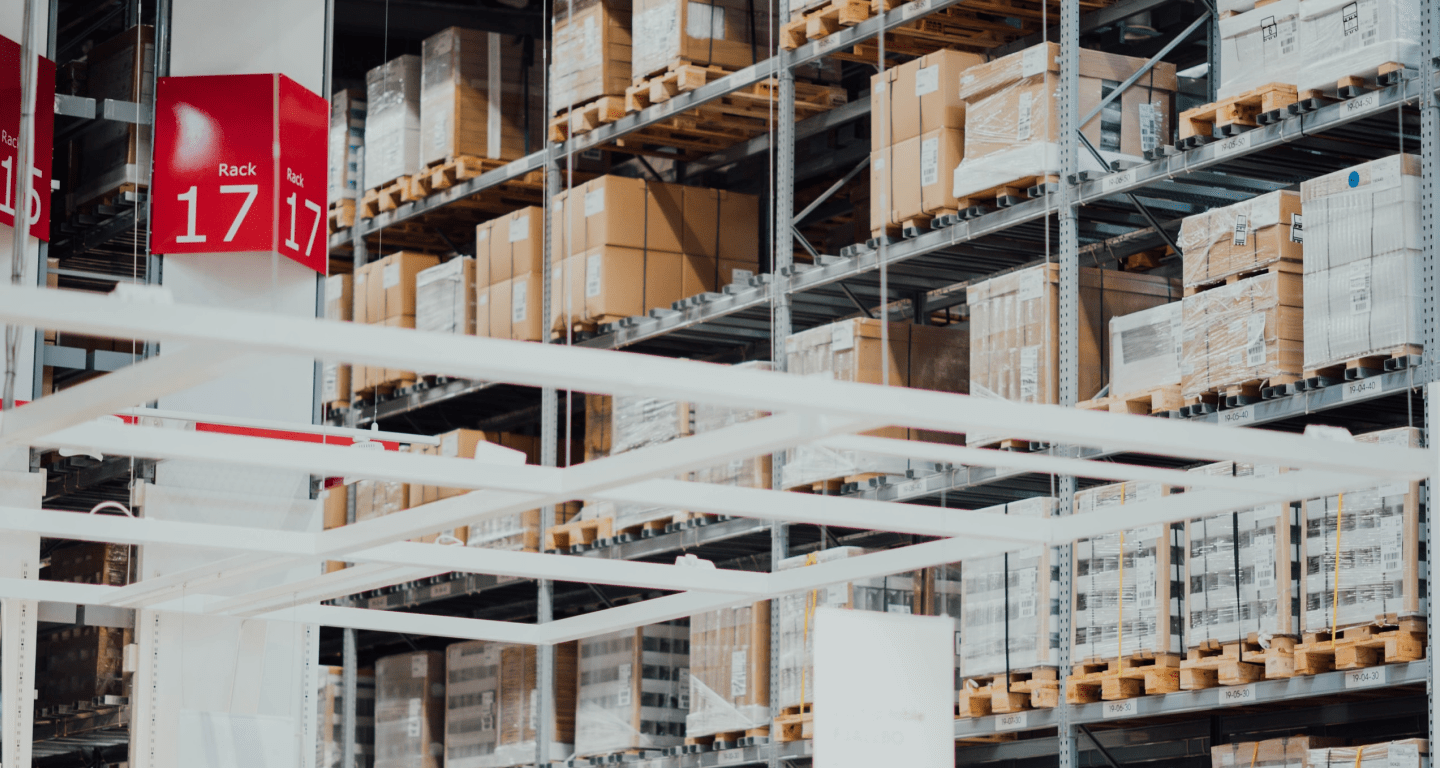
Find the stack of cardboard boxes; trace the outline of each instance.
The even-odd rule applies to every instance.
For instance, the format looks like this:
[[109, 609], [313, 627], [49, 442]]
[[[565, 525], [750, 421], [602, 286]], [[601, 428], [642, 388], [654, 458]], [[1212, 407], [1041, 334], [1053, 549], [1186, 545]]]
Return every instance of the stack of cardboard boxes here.
[[[531, 206], [480, 224], [476, 231], [476, 260], [475, 283], [477, 294], [477, 335], [527, 341], [544, 341], [550, 324], [541, 317], [543, 289], [542, 260], [544, 212], [540, 207]], [[560, 296], [552, 296], [552, 301], [559, 303]]]
[[[536, 647], [481, 641], [452, 644], [446, 649], [447, 669], [445, 725], [445, 765], [449, 768], [503, 768], [533, 763], [536, 750], [537, 728], [540, 709], [537, 700]], [[563, 756], [573, 752], [576, 684], [577, 643], [555, 645], [550, 754]]]
[[[96, 697], [127, 695], [122, 674], [124, 647], [132, 641], [132, 629], [100, 626], [75, 626], [42, 636], [38, 641], [37, 658], [41, 660], [36, 671], [36, 707], [69, 706], [87, 709]], [[125, 587], [129, 582], [131, 563], [131, 546], [111, 543], [81, 543], [56, 549], [51, 556], [50, 565], [43, 573], [44, 580]]]
[[427, 38], [422, 44], [420, 87], [420, 168], [464, 156], [511, 160], [539, 150], [543, 116], [543, 69], [528, 38], [452, 27]]
[[623, 114], [623, 96], [631, 81], [632, 47], [631, 0], [566, 0], [554, 4], [552, 34], [552, 69], [549, 82], [549, 104], [553, 113], [559, 115], [605, 96], [618, 97], [617, 112]]
[[678, 65], [688, 64], [703, 67], [718, 67], [733, 71], [767, 58], [772, 52], [771, 34], [777, 28], [773, 6], [742, 0], [710, 0], [704, 3], [687, 0], [635, 0], [633, 17], [632, 80], [636, 83]]
[[[415, 328], [417, 307], [416, 294], [417, 277], [420, 272], [438, 264], [438, 257], [415, 252], [401, 251], [360, 267], [354, 275], [353, 284], [354, 307], [352, 316], [353, 322], [383, 325], [396, 328]], [[379, 388], [396, 386], [415, 381], [416, 373], [402, 370], [356, 365], [352, 370], [354, 392], [358, 395], [371, 395]]]
[[384, 658], [376, 662], [375, 729], [375, 768], [440, 768], [444, 763], [444, 735], [446, 704], [445, 683], [445, 654], [435, 651], [418, 651]]
[[328, 198], [332, 206], [343, 204], [349, 207], [348, 217], [343, 216], [339, 226], [348, 226], [353, 222], [354, 200], [360, 196], [362, 181], [359, 176], [361, 156], [363, 152], [365, 119], [367, 108], [365, 92], [358, 89], [346, 89], [332, 95], [329, 136], [328, 173]]
[[366, 139], [363, 178], [365, 190], [376, 189], [401, 177], [413, 174], [420, 169], [420, 88], [421, 58], [407, 53], [367, 72], [366, 83]]

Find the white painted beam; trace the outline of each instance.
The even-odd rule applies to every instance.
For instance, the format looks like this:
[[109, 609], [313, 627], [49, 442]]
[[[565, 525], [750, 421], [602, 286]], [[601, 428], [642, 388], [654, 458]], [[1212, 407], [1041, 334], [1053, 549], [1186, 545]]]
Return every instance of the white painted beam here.
[[699, 613], [750, 603], [758, 599], [751, 595], [683, 592], [560, 620], [539, 626], [539, 643], [557, 644], [646, 625], [688, 617]]
[[318, 605], [311, 605], [280, 610], [259, 616], [264, 619], [300, 622], [402, 634], [525, 644], [539, 644], [541, 639], [535, 625], [510, 622], [442, 616], [428, 614]]
[[47, 537], [126, 544], [172, 544], [218, 550], [229, 550], [311, 558], [315, 557], [315, 534], [299, 532], [282, 532], [237, 526], [207, 524], [107, 515], [89, 515], [80, 513], [10, 507], [0, 507], [0, 531], [22, 531]]
[[[433, 577], [446, 573], [448, 569], [406, 567], [387, 564], [373, 563], [359, 565], [296, 582], [286, 583], [232, 598], [220, 600], [206, 607], [208, 613], [249, 616], [276, 611], [289, 607], [317, 603], [366, 591]], [[420, 545], [432, 547], [437, 545]]]
[[118, 607], [140, 608], [170, 601], [190, 592], [203, 592], [209, 585], [250, 577], [271, 571], [291, 568], [304, 561], [296, 557], [273, 556], [259, 556], [251, 553], [226, 558], [198, 567], [161, 576], [149, 578], [121, 587], [108, 597], [106, 604]]

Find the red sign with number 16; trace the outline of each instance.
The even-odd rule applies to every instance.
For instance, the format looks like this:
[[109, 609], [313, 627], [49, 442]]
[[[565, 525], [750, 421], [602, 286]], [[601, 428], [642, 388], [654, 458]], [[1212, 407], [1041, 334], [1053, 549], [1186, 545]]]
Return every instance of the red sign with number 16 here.
[[157, 83], [152, 214], [152, 251], [163, 254], [275, 251], [323, 274], [328, 270], [326, 215], [326, 146], [328, 127], [328, 102], [281, 74], [162, 77]]

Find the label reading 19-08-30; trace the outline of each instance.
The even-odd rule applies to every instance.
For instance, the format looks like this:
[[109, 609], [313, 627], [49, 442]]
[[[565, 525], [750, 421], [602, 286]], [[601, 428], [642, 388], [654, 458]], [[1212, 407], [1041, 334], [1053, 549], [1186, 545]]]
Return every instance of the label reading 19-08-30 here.
[[1108, 193], [1125, 187], [1134, 183], [1135, 177], [1134, 169], [1124, 171], [1110, 174], [1102, 179], [1102, 191]]

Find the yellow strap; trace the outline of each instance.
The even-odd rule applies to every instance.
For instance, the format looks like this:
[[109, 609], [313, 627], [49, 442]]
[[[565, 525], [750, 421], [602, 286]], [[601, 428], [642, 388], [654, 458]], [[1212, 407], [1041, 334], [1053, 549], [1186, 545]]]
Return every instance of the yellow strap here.
[[[806, 603], [803, 618], [803, 627], [800, 672], [800, 703], [802, 713], [805, 702], [806, 676], [806, 666], [804, 657], [805, 651], [805, 643], [808, 643], [808, 630], [810, 619], [818, 602], [818, 589], [807, 592]], [[813, 552], [807, 555], [805, 566], [815, 565], [818, 561], [817, 554]]]
[[1354, 763], [1354, 768], [1360, 768], [1363, 753], [1364, 745], [1357, 747], [1356, 751], [1356, 755]]
[[1336, 530], [1334, 580], [1334, 586], [1332, 594], [1332, 633], [1331, 646], [1335, 648], [1336, 635], [1338, 631], [1338, 598], [1341, 554], [1340, 550], [1341, 540], [1341, 531], [1343, 520], [1343, 507], [1344, 493], [1338, 495]]
[[1256, 763], [1258, 756], [1258, 749], [1259, 743], [1258, 741], [1253, 744], [1251, 768], [1255, 768]]

